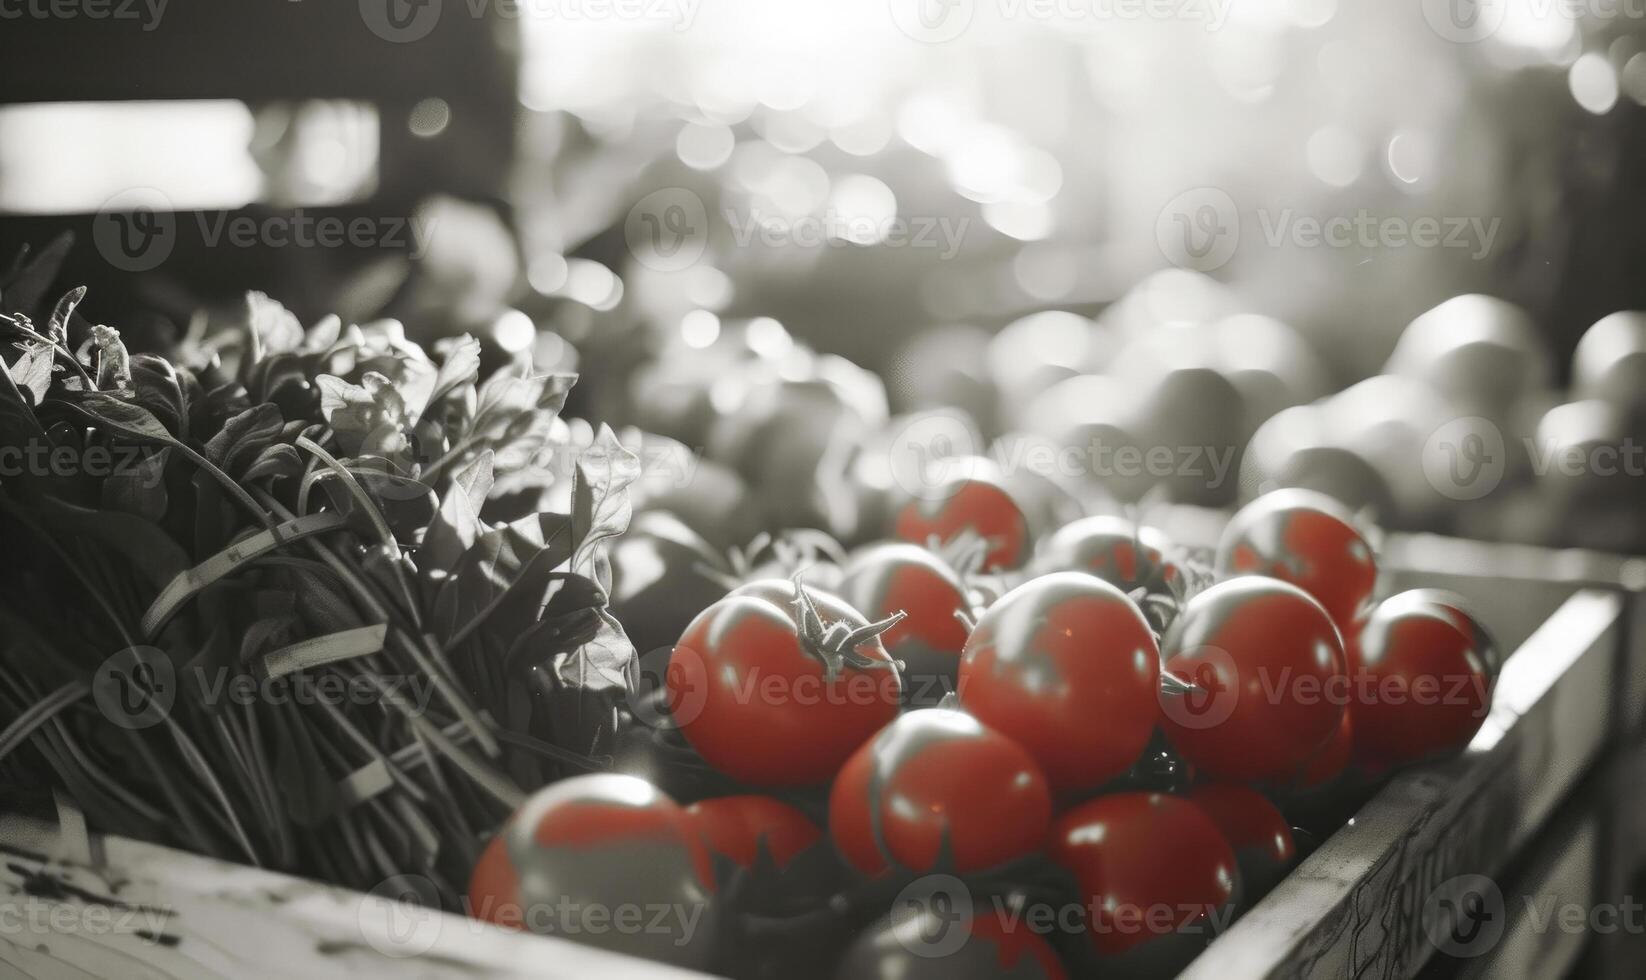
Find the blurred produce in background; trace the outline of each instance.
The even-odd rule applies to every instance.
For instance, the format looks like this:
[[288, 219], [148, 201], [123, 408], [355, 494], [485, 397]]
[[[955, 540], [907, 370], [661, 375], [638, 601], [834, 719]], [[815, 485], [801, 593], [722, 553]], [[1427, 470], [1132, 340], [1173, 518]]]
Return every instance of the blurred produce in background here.
[[[185, 334], [188, 311], [256, 286], [287, 297], [299, 315], [398, 316], [421, 338], [470, 330], [492, 364], [525, 354], [539, 370], [581, 372], [568, 412], [617, 424], [691, 473], [642, 491], [643, 506], [676, 514], [718, 549], [744, 544], [755, 531], [808, 525], [862, 541], [895, 511], [885, 462], [921, 410], [958, 410], [968, 444], [921, 445], [925, 455], [988, 456], [1037, 525], [1053, 515], [1163, 500], [1226, 507], [1275, 485], [1317, 487], [1393, 526], [1538, 542], [1646, 549], [1632, 476], [1642, 475], [1641, 349], [1646, 203], [1629, 176], [1646, 164], [1646, 34], [1632, 18], [1510, 0], [1463, 24], [1435, 5], [1347, 5], [1321, 0], [1185, 5], [1166, 16], [1120, 17], [1099, 7], [957, 5], [933, 26], [894, 3], [737, 3], [652, 5], [605, 19], [520, 14], [442, 19], [437, 65], [372, 81], [365, 67], [286, 80], [309, 96], [370, 96], [373, 106], [272, 100], [259, 83], [241, 108], [193, 109], [193, 126], [243, 127], [250, 150], [230, 196], [257, 215], [364, 194], [366, 213], [408, 214], [430, 228], [411, 254], [270, 249], [237, 257], [200, 246], [113, 295], [148, 316], [126, 330], [133, 347], [165, 350]], [[6, 210], [74, 210], [30, 195], [50, 175], [16, 149], [0, 155]], [[0, 144], [18, 147], [56, 132], [35, 105], [0, 111]], [[162, 160], [90, 155], [73, 180], [96, 188]], [[100, 279], [119, 281], [80, 245], [66, 273], [93, 286], [87, 314], [97, 315]], [[43, 239], [42, 218], [0, 220], [5, 242]], [[214, 207], [207, 185], [170, 190], [178, 207]], [[404, 65], [367, 44], [365, 64]]]

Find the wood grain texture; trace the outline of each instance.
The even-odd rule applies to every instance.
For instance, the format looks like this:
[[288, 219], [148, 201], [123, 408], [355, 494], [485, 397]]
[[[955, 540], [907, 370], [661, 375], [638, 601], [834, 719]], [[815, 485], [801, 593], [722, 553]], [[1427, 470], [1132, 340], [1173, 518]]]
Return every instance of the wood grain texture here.
[[693, 976], [686, 972], [557, 939], [520, 934], [454, 915], [413, 908], [300, 879], [116, 837], [101, 839], [106, 866], [100, 871], [63, 861], [56, 830], [33, 821], [0, 817], [0, 976], [47, 980], [99, 978], [126, 980], [176, 980], [304, 977], [308, 980], [392, 976], [400, 980], [523, 976], [561, 978], [618, 975], [643, 979]]

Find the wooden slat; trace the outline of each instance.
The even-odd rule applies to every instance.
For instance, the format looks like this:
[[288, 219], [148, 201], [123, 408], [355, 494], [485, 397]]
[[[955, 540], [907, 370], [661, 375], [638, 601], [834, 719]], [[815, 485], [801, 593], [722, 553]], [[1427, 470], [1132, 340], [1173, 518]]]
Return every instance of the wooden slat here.
[[103, 839], [108, 870], [102, 873], [61, 861], [55, 831], [35, 821], [0, 817], [0, 976], [50, 980], [89, 977], [147, 980], [151, 978], [304, 978], [311, 980], [391, 975], [405, 980], [513, 976], [578, 979], [596, 975], [619, 975], [645, 980], [697, 975], [557, 939], [521, 934], [458, 916], [398, 906], [342, 889], [116, 837]]

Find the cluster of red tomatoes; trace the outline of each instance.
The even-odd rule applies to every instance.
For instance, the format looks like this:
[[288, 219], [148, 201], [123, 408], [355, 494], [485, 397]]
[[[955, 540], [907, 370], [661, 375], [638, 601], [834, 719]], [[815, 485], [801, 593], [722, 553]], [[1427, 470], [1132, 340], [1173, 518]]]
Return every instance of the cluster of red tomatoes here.
[[848, 554], [817, 540], [781, 536], [728, 563], [677, 521], [656, 515], [640, 520], [613, 557], [634, 575], [634, 548], [648, 548], [661, 569], [687, 559], [719, 570], [694, 591], [659, 588], [645, 613], [674, 634], [660, 651], [640, 746], [615, 773], [564, 779], [533, 796], [492, 842], [473, 874], [470, 908], [480, 917], [695, 967], [743, 975], [958, 976], [1170, 975], [1281, 877], [1299, 855], [1292, 822], [1314, 802], [1397, 766], [1460, 751], [1485, 720], [1499, 653], [1456, 595], [1421, 589], [1375, 601], [1376, 559], [1366, 536], [1333, 500], [1308, 490], [1275, 491], [1237, 512], [1209, 566], [1152, 529], [1117, 516], [1082, 517], [1035, 541], [1012, 495], [978, 469], [941, 492], [888, 513], [889, 537]]

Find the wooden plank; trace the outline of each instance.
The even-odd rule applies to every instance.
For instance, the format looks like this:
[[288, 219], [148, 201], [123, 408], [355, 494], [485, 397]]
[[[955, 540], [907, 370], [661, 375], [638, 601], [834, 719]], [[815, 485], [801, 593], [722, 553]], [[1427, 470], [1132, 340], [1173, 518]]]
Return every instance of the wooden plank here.
[[1572, 929], [1562, 924], [1562, 916], [1577, 908], [1586, 915], [1594, 908], [1598, 829], [1593, 815], [1583, 815], [1561, 826], [1559, 834], [1538, 858], [1537, 867], [1513, 888], [1499, 890], [1495, 884], [1484, 885], [1490, 910], [1473, 940], [1456, 951], [1463, 964], [1458, 974], [1467, 980], [1531, 980], [1567, 976], [1589, 939], [1588, 929]]
[[144, 980], [171, 978], [355, 978], [380, 975], [438, 980], [487, 976], [573, 978], [612, 973], [642, 979], [699, 976], [691, 973], [557, 939], [514, 932], [466, 918], [403, 905], [317, 883], [116, 837], [103, 838], [107, 869], [101, 872], [62, 861], [56, 831], [36, 821], [0, 817], [0, 975], [46, 980], [93, 977]]
[[1611, 692], [1625, 608], [1619, 593], [1585, 589], [1572, 595], [1508, 658], [1489, 718], [1467, 752], [1457, 760], [1399, 775], [1291, 875], [1217, 941], [1182, 974], [1188, 980], [1228, 980], [1232, 977], [1315, 978], [1391, 978], [1411, 976], [1436, 950], [1423, 918], [1437, 885], [1462, 874], [1493, 874], [1529, 840], [1603, 747], [1614, 730]]

